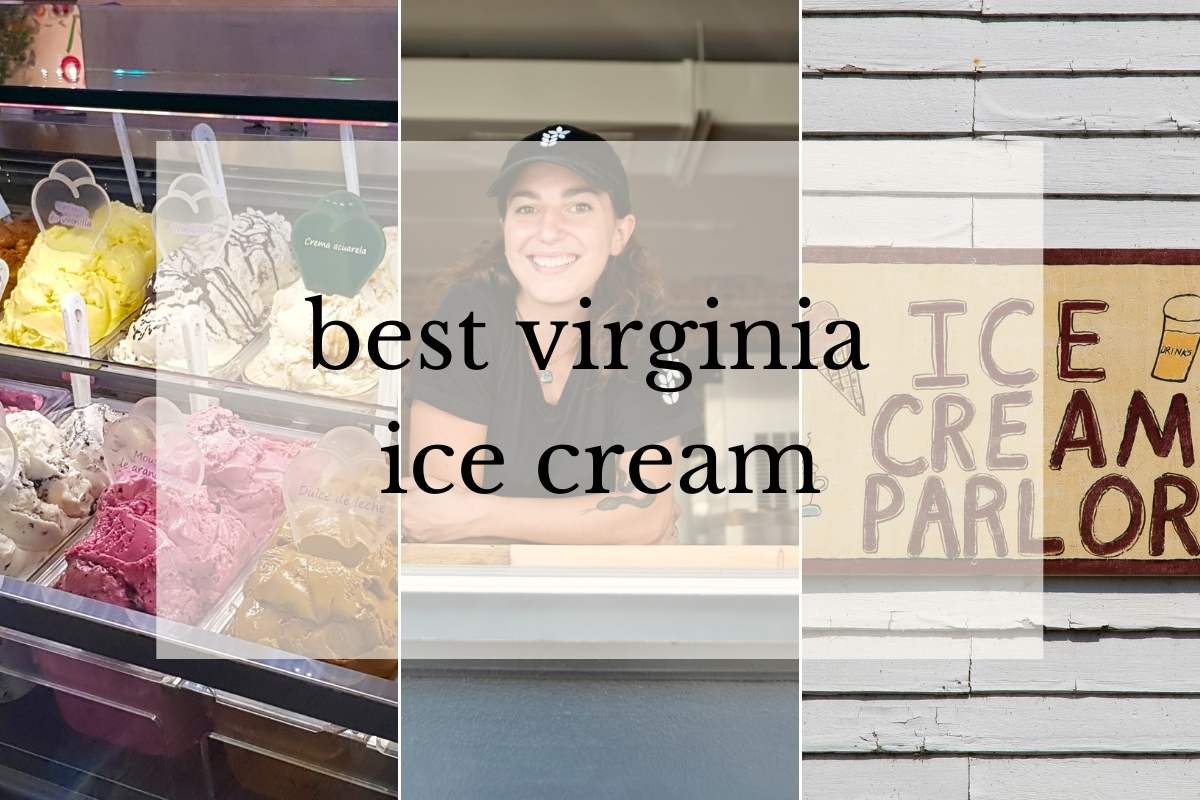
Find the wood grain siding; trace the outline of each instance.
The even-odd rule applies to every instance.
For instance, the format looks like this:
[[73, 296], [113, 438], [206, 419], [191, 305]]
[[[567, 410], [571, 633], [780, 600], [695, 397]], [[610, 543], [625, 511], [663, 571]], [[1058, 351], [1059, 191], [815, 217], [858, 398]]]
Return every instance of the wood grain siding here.
[[1200, 759], [1188, 757], [1157, 758], [1136, 756], [1063, 758], [1055, 757], [936, 756], [909, 759], [871, 758], [854, 760], [849, 770], [844, 759], [824, 757], [805, 758], [803, 797], [807, 800], [927, 800], [934, 798], [960, 797], [981, 800], [1110, 800], [1194, 798], [1200, 777]]
[[[1094, 199], [1050, 199], [1041, 204], [1042, 228], [1036, 229], [1036, 220], [1022, 220], [1024, 214], [1037, 213], [1038, 205], [986, 198], [962, 198], [846, 197], [805, 197], [804, 245], [823, 247], [862, 247], [875, 246], [961, 248], [973, 247], [988, 248], [1038, 247], [1079, 249], [1116, 248], [1140, 250], [1156, 248], [1193, 249], [1200, 245], [1200, 206], [1191, 201], [1144, 198], [1113, 200]], [[860, 225], [847, 225], [847, 219], [862, 220]]]
[[908, 800], [928, 800], [932, 798], [969, 797], [969, 759], [949, 757], [912, 759], [878, 758], [848, 760], [816, 757], [804, 759], [802, 796], [807, 800]]
[[1194, 0], [982, 0], [982, 12], [984, 16], [1015, 15], [1060, 15], [1083, 16], [1116, 15], [1143, 16], [1181, 16], [1196, 17], [1200, 15]]
[[894, 18], [882, 26], [878, 17], [863, 16], [850, 18], [820, 17], [805, 19], [804, 71], [812, 72], [848, 72], [908, 74], [1083, 73], [1193, 72], [1200, 68], [1200, 26], [1190, 26], [1175, 19], [1133, 20], [1016, 20], [1003, 22], [957, 17], [919, 16]]
[[1088, 17], [1096, 16], [1178, 17], [1183, 16], [1200, 17], [1194, 0], [806, 0], [802, 5], [804, 16], [816, 14], [856, 14], [911, 13], [946, 14], [988, 17], [1015, 15]]
[[802, 100], [804, 133], [864, 134], [897, 133], [914, 135], [931, 133], [964, 134], [971, 132], [975, 82], [972, 78], [909, 79], [884, 77], [874, 78], [827, 77], [808, 77], [803, 81]]
[[1029, 134], [1192, 134], [1200, 131], [1200, 74], [1184, 76], [1136, 75], [1063, 77], [1055, 75], [1040, 77], [929, 77], [879, 76], [875, 77], [805, 76], [803, 99], [805, 133], [874, 136], [885, 134]]
[[[1044, 157], [1044, 192], [1051, 197], [1140, 197], [1163, 200], [1200, 197], [1200, 140], [1192, 136], [1148, 137], [1118, 137], [1104, 136], [1040, 138], [990, 135], [973, 137], [1004, 149], [1008, 141], [1026, 139], [1042, 142]], [[978, 151], [954, 146], [972, 140], [968, 138], [917, 143], [922, 147], [936, 148], [945, 169], [930, 170], [914, 159], [887, 158], [891, 141], [857, 141], [852, 152], [839, 142], [815, 140], [804, 143], [804, 180], [806, 192], [866, 191], [883, 194], [920, 192], [934, 194], [965, 193], [982, 194], [970, 171]], [[998, 173], [987, 189], [999, 193], [1020, 189], [1000, 183], [1007, 173]], [[875, 150], [881, 154], [864, 166], [862, 157]]]
[[1149, 758], [1109, 758], [1052, 759], [971, 758], [968, 763], [970, 776], [970, 797], [974, 800], [1043, 800], [1050, 797], [1059, 800], [1129, 800], [1133, 798], [1195, 798], [1200, 780], [1200, 760], [1192, 758], [1150, 759]]
[[807, 695], [979, 695], [992, 694], [1139, 695], [1200, 693], [1200, 639], [1191, 631], [1181, 637], [1154, 635], [1073, 634], [1065, 638], [1050, 638], [1044, 642], [1044, 658], [1019, 659], [897, 660], [886, 661], [854, 660], [805, 660], [804, 690]]
[[805, 659], [803, 676], [803, 690], [806, 696], [832, 695], [928, 694], [933, 695], [965, 694], [970, 692], [970, 675], [971, 663], [969, 659], [897, 659], [886, 661], [864, 660], [829, 660]]
[[[964, 142], [1030, 140], [1043, 143], [1043, 246], [1066, 252], [1122, 248], [1131, 264], [1140, 252], [1160, 264], [1200, 246], [1200, 2], [1193, 0], [810, 0], [804, 4], [802, 105], [805, 136], [805, 240], [813, 252], [840, 248], [977, 247], [1005, 233], [1005, 204], [1015, 187], [975, 180]], [[853, 591], [843, 577], [806, 575], [803, 612], [808, 653], [833, 644], [870, 648], [874, 639], [913, 640], [913, 658], [886, 660], [805, 660], [803, 797], [818, 800], [966, 798], [971, 800], [1193, 798], [1200, 793], [1200, 581], [1195, 578], [1047, 577], [1041, 619], [1022, 621], [999, 599], [994, 612], [974, 601], [970, 620], [950, 591], [939, 606], [896, 591], [874, 597]], [[991, 618], [1000, 635], [1044, 624], [1042, 659], [980, 659], [967, 629]], [[930, 170], [918, 160], [886, 156], [896, 142], [935, 149], [945, 168]], [[837, 219], [852, 207], [878, 222], [855, 230]], [[951, 657], [921, 658], [921, 641]]]
[[885, 12], [913, 13], [917, 12], [947, 14], [972, 14], [977, 15], [982, 13], [983, 0], [806, 0], [802, 5], [802, 13], [806, 16], [816, 13], [855, 14], [874, 14]]
[[865, 703], [857, 698], [810, 698], [804, 704], [803, 746], [806, 753], [917, 754], [1003, 754], [1022, 753], [1094, 755], [1103, 754], [1155, 754], [1200, 755], [1200, 728], [1195, 723], [1200, 710], [1200, 697], [992, 696], [977, 697], [887, 698]]
[[972, 132], [1088, 133], [1105, 132], [1143, 133], [1148, 132], [1187, 133], [1200, 131], [1200, 76], [1111, 76], [1016, 78], [980, 79], [975, 99]]
[[[997, 592], [990, 603], [970, 593], [944, 589], [932, 597], [930, 592], [890, 587], [886, 593], [871, 593], [834, 578], [806, 578], [802, 623], [806, 631], [956, 631], [969, 629], [1022, 630], [1038, 625], [1049, 631], [1146, 632], [1177, 632], [1200, 631], [1200, 584], [1195, 578], [1045, 578], [1040, 620], [1013, 619], [1011, 598]], [[963, 609], [971, 609], [970, 617]]]

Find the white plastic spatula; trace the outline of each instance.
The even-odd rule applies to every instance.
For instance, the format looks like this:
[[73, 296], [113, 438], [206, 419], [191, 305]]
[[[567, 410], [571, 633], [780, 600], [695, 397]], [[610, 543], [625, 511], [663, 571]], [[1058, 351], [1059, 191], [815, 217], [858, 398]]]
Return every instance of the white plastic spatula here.
[[123, 115], [119, 112], [113, 112], [113, 124], [120, 150], [122, 160], [133, 203], [136, 208], [140, 211], [144, 209], [144, 204], [138, 179], [127, 130]]
[[[71, 292], [63, 296], [61, 304], [67, 350], [68, 354], [85, 358], [90, 356], [90, 341], [86, 308], [84, 301], [79, 293]], [[83, 408], [91, 403], [90, 382], [89, 376], [71, 373], [71, 383], [74, 408]]]
[[223, 173], [223, 169], [214, 130], [206, 123], [199, 123], [192, 129], [192, 136], [201, 172], [215, 192], [222, 200], [228, 203], [228, 198]]
[[360, 195], [359, 173], [358, 171], [352, 125], [342, 123], [339, 127], [342, 158], [345, 176], [346, 188], [351, 194]]
[[3, 292], [4, 287], [6, 287], [10, 276], [10, 272], [9, 267], [6, 261], [0, 258], [0, 292]]
[[[180, 321], [188, 372], [203, 379], [209, 376], [207, 333], [203, 309], [194, 305], [189, 305], [183, 309]], [[215, 405], [215, 398], [204, 394], [192, 393], [189, 397], [190, 411], [196, 413]]]

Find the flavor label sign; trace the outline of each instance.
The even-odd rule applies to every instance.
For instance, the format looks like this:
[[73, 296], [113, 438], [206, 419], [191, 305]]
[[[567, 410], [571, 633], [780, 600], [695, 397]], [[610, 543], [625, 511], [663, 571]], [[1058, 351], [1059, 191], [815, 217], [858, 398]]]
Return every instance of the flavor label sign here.
[[386, 250], [386, 240], [380, 226], [370, 218], [359, 197], [347, 191], [337, 191], [323, 197], [314, 209], [301, 216], [293, 226], [292, 247], [306, 288], [315, 293], [353, 297], [359, 292], [383, 260]]
[[1051, 571], [1122, 573], [1200, 571], [1200, 493], [1195, 470], [1194, 383], [1200, 382], [1200, 267], [1137, 265], [1028, 266], [879, 264], [857, 265], [806, 265], [805, 293], [830, 303], [840, 316], [860, 323], [867, 368], [856, 375], [804, 373], [804, 426], [826, 490], [806, 501], [803, 539], [806, 558], [909, 566], [935, 561], [1032, 563]]
[[114, 483], [126, 472], [133, 472], [189, 493], [204, 484], [204, 455], [187, 431], [187, 419], [175, 405], [165, 398], [149, 397], [139, 401], [128, 414], [107, 427], [102, 445], [105, 468]]
[[207, 263], [219, 257], [229, 238], [232, 226], [232, 216], [227, 204], [213, 189], [205, 177], [195, 173], [186, 173], [173, 180], [165, 196], [158, 201], [152, 216], [159, 257], [187, 247], [198, 254]]
[[41, 231], [56, 226], [75, 229], [83, 234], [68, 244], [70, 248], [90, 252], [108, 224], [110, 206], [107, 194], [96, 182], [94, 175], [87, 165], [76, 159], [66, 159], [56, 163], [47, 177], [38, 182], [31, 193], [31, 208]]
[[375, 438], [365, 430], [353, 427], [340, 427], [327, 432], [314, 447], [298, 455], [289, 462], [283, 478], [283, 493], [293, 539], [298, 547], [308, 552], [337, 560], [352, 566], [360, 562], [387, 542], [396, 540], [396, 495], [382, 494], [378, 488], [387, 484], [387, 466]]

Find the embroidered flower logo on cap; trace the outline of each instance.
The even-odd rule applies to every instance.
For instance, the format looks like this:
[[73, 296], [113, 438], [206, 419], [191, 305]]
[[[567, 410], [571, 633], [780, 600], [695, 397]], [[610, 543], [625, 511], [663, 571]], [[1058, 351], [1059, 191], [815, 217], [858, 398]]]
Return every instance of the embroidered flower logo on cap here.
[[560, 125], [555, 128], [548, 129], [541, 134], [541, 140], [540, 145], [543, 147], [551, 147], [571, 133], [570, 129], [565, 129]]

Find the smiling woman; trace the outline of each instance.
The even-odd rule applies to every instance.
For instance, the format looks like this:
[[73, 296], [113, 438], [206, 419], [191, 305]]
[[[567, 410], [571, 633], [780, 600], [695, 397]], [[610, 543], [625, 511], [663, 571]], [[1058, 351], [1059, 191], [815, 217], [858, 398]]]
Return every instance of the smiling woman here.
[[[652, 316], [662, 294], [633, 235], [636, 227], [625, 169], [608, 142], [565, 122], [542, 129], [512, 147], [488, 194], [497, 200], [501, 238], [458, 271], [435, 320], [471, 320], [491, 330], [474, 342], [476, 361], [489, 367], [475, 370], [456, 362], [439, 371], [419, 370], [405, 387], [413, 401], [407, 442], [410, 459], [422, 452], [422, 474], [434, 485], [457, 483], [464, 472], [478, 485], [503, 485], [494, 496], [463, 491], [438, 495], [408, 486], [403, 511], [406, 537], [424, 541], [458, 541], [483, 537], [549, 543], [656, 543], [673, 541], [676, 513], [672, 494], [642, 492], [628, 479], [631, 457], [641, 446], [658, 445], [671, 455], [639, 470], [647, 485], [672, 485], [683, 435], [701, 424], [695, 393], [666, 394], [646, 385], [639, 370], [576, 369], [578, 363], [608, 364], [613, 345], [611, 337], [584, 337], [585, 327]], [[589, 459], [565, 459], [554, 485], [577, 489], [556, 495], [538, 480], [540, 457], [553, 447], [565, 445], [581, 450], [597, 445], [623, 447], [621, 456], [603, 461], [604, 484], [633, 502], [608, 503], [584, 490], [595, 482]], [[465, 461], [464, 454], [486, 445], [504, 454], [501, 459]], [[436, 347], [426, 341], [415, 357], [434, 360]]]

